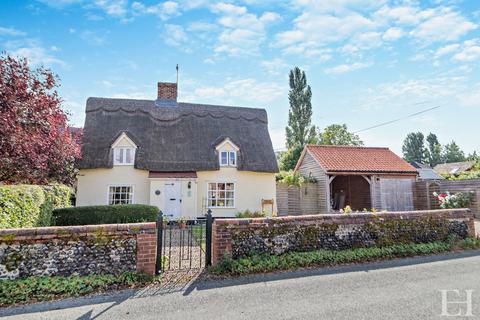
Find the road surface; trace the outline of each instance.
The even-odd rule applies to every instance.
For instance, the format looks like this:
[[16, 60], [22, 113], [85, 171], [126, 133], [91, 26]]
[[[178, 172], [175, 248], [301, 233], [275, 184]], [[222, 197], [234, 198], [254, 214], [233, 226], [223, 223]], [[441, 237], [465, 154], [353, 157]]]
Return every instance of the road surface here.
[[[438, 290], [459, 290], [460, 296], [450, 291], [448, 299], [453, 300], [466, 300], [466, 290], [472, 290], [472, 319], [480, 318], [480, 250], [440, 256], [424, 257], [361, 265], [315, 270], [311, 270], [247, 277], [231, 280], [204, 282], [193, 284], [181, 289], [158, 289], [152, 288], [141, 292], [127, 291], [113, 295], [64, 300], [59, 302], [36, 304], [21, 308], [5, 309], [0, 311], [1, 319], [207, 319], [412, 319], [455, 319], [455, 317], [442, 317], [442, 293]], [[467, 311], [465, 304], [447, 304], [446, 311], [451, 314]]]

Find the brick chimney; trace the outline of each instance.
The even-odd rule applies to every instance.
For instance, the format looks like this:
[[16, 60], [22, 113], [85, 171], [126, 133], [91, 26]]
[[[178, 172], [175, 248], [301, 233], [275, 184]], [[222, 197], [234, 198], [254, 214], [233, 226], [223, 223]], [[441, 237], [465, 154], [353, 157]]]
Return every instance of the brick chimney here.
[[158, 100], [163, 101], [173, 102], [177, 102], [177, 83], [158, 82], [158, 97], [157, 95]]

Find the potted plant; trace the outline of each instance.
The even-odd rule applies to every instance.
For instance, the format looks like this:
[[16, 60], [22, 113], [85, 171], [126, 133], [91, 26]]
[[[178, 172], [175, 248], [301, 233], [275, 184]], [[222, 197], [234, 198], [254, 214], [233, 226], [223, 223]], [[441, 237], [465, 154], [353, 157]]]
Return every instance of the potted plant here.
[[184, 217], [179, 217], [177, 220], [177, 222], [179, 226], [180, 229], [185, 229], [185, 228], [187, 224], [187, 219]]
[[169, 223], [169, 220], [167, 216], [163, 216], [162, 225], [163, 229], [166, 229]]

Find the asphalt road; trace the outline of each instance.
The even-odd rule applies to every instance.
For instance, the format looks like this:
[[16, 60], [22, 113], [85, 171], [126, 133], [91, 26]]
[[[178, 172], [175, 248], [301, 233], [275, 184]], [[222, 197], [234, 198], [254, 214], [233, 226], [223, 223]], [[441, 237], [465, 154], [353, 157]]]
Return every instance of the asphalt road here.
[[[442, 256], [425, 257], [327, 269], [291, 272], [219, 281], [195, 283], [179, 290], [161, 290], [153, 288], [139, 292], [128, 291], [114, 295], [65, 300], [60, 302], [37, 304], [19, 308], [4, 309], [0, 311], [1, 319], [223, 319], [442, 319], [453, 319], [457, 317], [442, 317], [442, 296], [440, 290], [460, 290], [460, 297], [450, 292], [448, 298], [452, 300], [466, 300], [466, 294], [463, 290], [472, 290], [472, 319], [480, 318], [480, 250]], [[452, 314], [466, 311], [466, 305], [449, 304], [447, 311]]]

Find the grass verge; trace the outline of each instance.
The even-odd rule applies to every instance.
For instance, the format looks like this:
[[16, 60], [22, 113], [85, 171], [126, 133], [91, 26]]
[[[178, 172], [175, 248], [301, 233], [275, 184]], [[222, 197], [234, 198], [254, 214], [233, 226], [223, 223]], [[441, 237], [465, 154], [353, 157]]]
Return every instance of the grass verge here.
[[280, 255], [273, 255], [269, 254], [255, 255], [238, 259], [232, 259], [229, 255], [224, 256], [221, 262], [209, 270], [216, 275], [240, 275], [254, 273], [261, 273], [282, 270], [290, 270], [299, 268], [329, 266], [344, 264], [366, 262], [405, 257], [434, 254], [459, 249], [480, 249], [480, 238], [468, 238], [466, 239], [457, 241], [437, 242], [421, 244], [402, 244], [385, 247], [358, 248], [340, 251], [322, 250], [306, 252], [291, 252]]
[[9, 305], [52, 300], [61, 298], [82, 296], [87, 294], [104, 292], [110, 290], [114, 290], [139, 287], [147, 284], [154, 280], [154, 277], [143, 274], [131, 272], [127, 272], [119, 275], [99, 275], [77, 276], [62, 277], [58, 276], [50, 277], [31, 277], [23, 279], [7, 280], [0, 280], [0, 306], [4, 307]]

